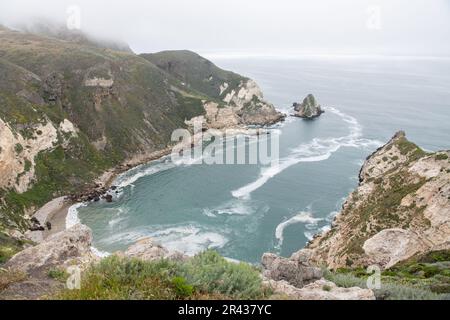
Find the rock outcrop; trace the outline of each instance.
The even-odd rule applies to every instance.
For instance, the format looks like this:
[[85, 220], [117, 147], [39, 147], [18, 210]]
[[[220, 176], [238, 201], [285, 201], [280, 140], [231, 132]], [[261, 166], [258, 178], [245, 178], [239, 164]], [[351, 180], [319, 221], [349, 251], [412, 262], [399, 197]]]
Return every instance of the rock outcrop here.
[[388, 268], [415, 255], [450, 248], [450, 171], [449, 150], [428, 154], [406, 139], [404, 132], [399, 132], [384, 146], [367, 158], [360, 172], [360, 185], [349, 197], [333, 223], [331, 230], [315, 237], [307, 247], [313, 250], [313, 259], [315, 263], [325, 264], [330, 268], [365, 266], [375, 264], [384, 268]]
[[312, 94], [309, 94], [303, 101], [302, 103], [294, 103], [293, 106], [295, 111], [294, 116], [306, 119], [313, 119], [318, 117], [325, 112], [323, 110], [321, 107], [317, 102], [315, 98]]
[[273, 294], [281, 298], [299, 300], [374, 300], [375, 296], [372, 290], [357, 287], [347, 288], [342, 288], [333, 283], [322, 278], [323, 276], [322, 270], [312, 264], [312, 260], [314, 252], [308, 249], [303, 249], [293, 254], [290, 258], [283, 258], [271, 253], [264, 254], [262, 258], [264, 285], [272, 290]]
[[271, 253], [266, 253], [263, 255], [261, 263], [263, 267], [263, 277], [277, 281], [286, 281], [290, 284], [298, 288], [300, 288], [309, 283], [322, 278], [322, 273], [321, 269], [311, 265], [310, 262], [312, 251], [310, 250], [304, 249], [295, 253], [289, 258], [283, 258]]
[[165, 259], [179, 261], [185, 261], [189, 257], [177, 251], [172, 252], [168, 250], [162, 246], [158, 244], [151, 238], [143, 238], [128, 248], [123, 254], [126, 257], [139, 259], [145, 261], [151, 261]]
[[[241, 81], [241, 82], [237, 88], [233, 89], [229, 92], [226, 90], [222, 92], [223, 100], [226, 104], [230, 106], [234, 112], [240, 117], [240, 122], [245, 125], [268, 125], [276, 123], [284, 119], [284, 115], [276, 110], [275, 107], [264, 99], [263, 94], [256, 82], [252, 80]], [[228, 89], [227, 83], [223, 83]]]
[[322, 279], [300, 288], [291, 285], [286, 281], [281, 281], [267, 280], [264, 282], [266, 286], [270, 288], [275, 296], [279, 296], [281, 298], [297, 300], [375, 300], [374, 292], [370, 289], [363, 289], [358, 287], [344, 288], [336, 286], [337, 285], [332, 282]]
[[35, 168], [35, 158], [39, 152], [52, 149], [57, 139], [57, 131], [51, 122], [47, 120], [45, 124], [39, 124], [27, 130], [33, 132], [32, 136], [27, 137], [17, 132], [7, 123], [0, 118], [0, 189], [14, 189], [19, 193], [25, 192], [34, 178]]
[[76, 265], [74, 264], [87, 265], [95, 259], [91, 253], [92, 233], [90, 229], [83, 225], [79, 224], [67, 230], [60, 232], [51, 236], [41, 243], [35, 246], [26, 249], [13, 256], [4, 266], [4, 268], [15, 270], [33, 275], [40, 274], [44, 274], [53, 267]]
[[273, 105], [264, 100], [262, 92], [256, 83], [252, 80], [243, 80], [236, 89], [232, 89], [229, 93], [228, 90], [229, 86], [225, 82], [221, 87], [222, 103], [211, 101], [203, 101], [203, 106], [205, 114], [186, 121], [186, 124], [191, 126], [195, 123], [202, 123], [205, 130], [210, 129], [219, 129], [217, 130], [243, 128], [249, 126], [261, 126], [270, 125], [278, 122], [284, 120], [285, 115], [277, 111]]

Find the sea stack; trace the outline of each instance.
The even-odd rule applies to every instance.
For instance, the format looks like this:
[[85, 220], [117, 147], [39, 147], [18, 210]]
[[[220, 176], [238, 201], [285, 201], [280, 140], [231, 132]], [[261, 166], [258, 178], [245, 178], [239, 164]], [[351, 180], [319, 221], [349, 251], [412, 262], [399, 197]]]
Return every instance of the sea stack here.
[[313, 119], [318, 117], [324, 112], [321, 107], [317, 102], [315, 98], [312, 94], [309, 94], [303, 101], [302, 103], [294, 103], [293, 105], [295, 112], [293, 115], [301, 118], [308, 119]]

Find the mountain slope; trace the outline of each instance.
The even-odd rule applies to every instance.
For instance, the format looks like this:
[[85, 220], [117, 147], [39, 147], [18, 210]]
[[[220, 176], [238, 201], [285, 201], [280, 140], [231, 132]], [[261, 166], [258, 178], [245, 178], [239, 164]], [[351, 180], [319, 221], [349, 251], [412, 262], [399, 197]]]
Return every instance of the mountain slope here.
[[249, 80], [248, 78], [244, 78], [237, 74], [220, 69], [210, 61], [191, 51], [184, 50], [182, 51], [167, 51], [151, 54], [141, 54], [140, 56], [154, 64], [191, 88], [208, 96], [219, 99], [223, 94], [219, 88], [225, 83], [229, 84], [229, 90], [237, 87], [242, 80]]
[[[232, 72], [222, 70], [206, 59], [191, 51], [165, 51], [154, 54], [141, 54], [142, 57], [153, 63], [179, 81], [184, 87], [194, 90], [215, 100], [210, 103], [205, 103], [206, 116], [206, 120], [210, 123], [210, 127], [221, 128], [234, 124], [257, 125], [264, 125], [274, 123], [282, 120], [284, 116], [275, 110], [274, 106], [268, 102], [264, 100], [263, 94], [260, 88], [253, 80], [242, 77]], [[231, 107], [231, 112], [220, 110], [223, 106]]]
[[[214, 85], [208, 90], [185, 84], [171, 74], [144, 58], [130, 52], [116, 51], [89, 43], [70, 41], [39, 35], [14, 31], [0, 27], [0, 178], [0, 224], [25, 228], [26, 224], [22, 218], [24, 212], [31, 212], [52, 198], [89, 187], [93, 179], [109, 168], [137, 155], [145, 155], [171, 146], [170, 136], [174, 129], [188, 127], [185, 121], [206, 114], [205, 103], [217, 100], [217, 95], [208, 96], [214, 90]], [[217, 72], [240, 83], [248, 83], [248, 79], [208, 64]], [[261, 94], [244, 93], [245, 98], [259, 103]], [[273, 106], [264, 102], [262, 109], [278, 116]], [[201, 65], [206, 62], [203, 58], [196, 56], [190, 63]], [[221, 110], [231, 110], [230, 105], [222, 101]], [[245, 121], [239, 120], [236, 125], [246, 125]], [[236, 118], [242, 119], [244, 112]]]

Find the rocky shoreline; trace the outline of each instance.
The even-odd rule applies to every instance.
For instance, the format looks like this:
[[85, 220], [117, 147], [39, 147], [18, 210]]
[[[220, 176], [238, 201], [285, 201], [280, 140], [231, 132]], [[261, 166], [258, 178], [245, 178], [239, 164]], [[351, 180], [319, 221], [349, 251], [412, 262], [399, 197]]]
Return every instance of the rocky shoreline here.
[[[32, 215], [31, 219], [35, 222], [35, 217], [38, 222], [31, 225], [37, 230], [30, 230], [26, 232], [25, 236], [29, 239], [37, 243], [41, 242], [47, 237], [59, 231], [65, 230], [66, 226], [61, 223], [66, 220], [70, 207], [78, 203], [82, 203], [97, 202], [103, 200], [108, 202], [112, 202], [113, 194], [118, 193], [118, 187], [113, 184], [114, 180], [120, 175], [141, 165], [145, 165], [163, 158], [170, 155], [175, 145], [163, 149], [146, 154], [138, 154], [115, 167], [105, 172], [82, 191], [53, 199], [39, 209]], [[219, 134], [225, 130], [228, 135], [237, 135], [241, 134], [256, 135], [266, 132], [262, 126], [260, 128], [230, 127], [226, 129], [209, 129], [215, 134]], [[200, 138], [192, 135], [193, 143], [182, 147], [187, 148], [193, 148], [200, 142]], [[270, 122], [263, 126], [269, 126], [275, 124], [271, 119]], [[284, 117], [280, 117], [276, 123], [284, 120]], [[55, 201], [60, 204], [55, 206]]]
[[[384, 268], [392, 266], [396, 262], [407, 259], [417, 252], [424, 253], [437, 249], [448, 249], [448, 213], [450, 209], [450, 192], [448, 180], [450, 169], [449, 152], [426, 153], [406, 139], [404, 132], [399, 132], [384, 146], [367, 158], [360, 173], [361, 184], [357, 190], [361, 195], [351, 194], [343, 207], [343, 213], [339, 214], [328, 232], [316, 235], [306, 248], [294, 253], [290, 258], [284, 258], [271, 253], [265, 253], [261, 260], [261, 278], [265, 287], [269, 288], [273, 294], [272, 298], [303, 300], [375, 300], [374, 291], [363, 286], [341, 287], [335, 283], [324, 278], [325, 273], [336, 268], [351, 267], [366, 267], [368, 262], [377, 264]], [[31, 295], [24, 291], [22, 282], [13, 285], [0, 294], [7, 297], [18, 292], [25, 294], [25, 298], [38, 299], [43, 292], [52, 292], [61, 289], [48, 279], [45, 272], [51, 268], [75, 265], [84, 268], [103, 259], [92, 251], [92, 231], [86, 226], [78, 224], [68, 229], [64, 229], [44, 237], [38, 245], [29, 247], [12, 257], [4, 266], [9, 270], [16, 269], [27, 274], [45, 290], [33, 288]], [[410, 230], [400, 228], [401, 218], [391, 220], [380, 233], [390, 232], [389, 236], [380, 239], [376, 236], [361, 244], [364, 254], [357, 251], [349, 253], [347, 241], [355, 238], [346, 238], [348, 228], [350, 236], [358, 236], [361, 230], [367, 231], [367, 225], [362, 222], [355, 226], [346, 222], [352, 219], [352, 212], [346, 212], [351, 209], [357, 211], [358, 207], [365, 204], [359, 200], [366, 198], [382, 181], [376, 182], [388, 173], [391, 179], [398, 170], [403, 178], [407, 178], [409, 174], [426, 176], [428, 180], [411, 180], [422, 182], [417, 188], [400, 199], [400, 206], [413, 211], [415, 221], [409, 222], [414, 229], [413, 234], [431, 237], [429, 242], [438, 243], [433, 247], [410, 247], [417, 242], [404, 240]], [[113, 253], [117, 257], [138, 259], [144, 261], [156, 261], [162, 259], [177, 261], [188, 261], [192, 258], [182, 253], [169, 251], [151, 238], [144, 238], [129, 247], [126, 251]], [[41, 225], [52, 216], [52, 211], [58, 211], [62, 216], [64, 212], [63, 199], [59, 198], [40, 209], [34, 217]], [[104, 174], [100, 180], [106, 185], [110, 184], [119, 172], [132, 168], [125, 163], [115, 170]], [[431, 203], [430, 208], [422, 211], [430, 221], [430, 225], [422, 223], [415, 208], [421, 207], [419, 200]], [[347, 257], [338, 255], [343, 250], [348, 253]], [[349, 258], [354, 262], [353, 266], [348, 265]], [[374, 220], [370, 224], [374, 225], [381, 223]], [[416, 206], [410, 205], [416, 198]], [[434, 197], [439, 197], [439, 201], [434, 201]], [[391, 160], [383, 161], [388, 156]], [[165, 155], [162, 150], [159, 155]], [[399, 241], [404, 245], [399, 247]]]

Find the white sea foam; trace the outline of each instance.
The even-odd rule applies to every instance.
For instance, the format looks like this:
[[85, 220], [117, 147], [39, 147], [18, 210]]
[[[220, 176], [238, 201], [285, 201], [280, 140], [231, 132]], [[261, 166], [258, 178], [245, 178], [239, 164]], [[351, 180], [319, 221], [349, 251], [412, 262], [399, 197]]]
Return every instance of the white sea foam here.
[[227, 242], [227, 239], [222, 235], [215, 232], [203, 231], [198, 228], [192, 227], [188, 227], [186, 228], [182, 228], [168, 229], [169, 233], [165, 232], [159, 235], [156, 233], [152, 235], [154, 237], [164, 245], [167, 249], [179, 251], [191, 256], [207, 249], [220, 248], [224, 246]]
[[250, 202], [242, 199], [233, 199], [226, 202], [214, 208], [207, 208], [203, 209], [203, 215], [210, 217], [216, 217], [219, 215], [249, 215], [253, 213], [257, 210], [256, 206]]
[[84, 207], [88, 205], [85, 203], [79, 203], [72, 205], [68, 210], [68, 212], [65, 221], [66, 225], [66, 229], [68, 229], [76, 225], [81, 223], [81, 222], [78, 216], [78, 210], [80, 207]]
[[332, 222], [334, 219], [339, 213], [338, 211], [332, 211], [334, 212], [330, 212], [327, 217], [326, 219], [328, 222]]
[[[284, 238], [283, 236], [285, 228], [291, 225], [299, 223], [304, 223], [307, 228], [312, 230], [316, 227], [317, 223], [324, 219], [313, 217], [312, 212], [300, 212], [300, 213], [281, 223], [277, 226], [275, 232], [275, 236], [278, 241], [278, 248], [283, 244]], [[309, 239], [307, 235], [311, 234], [314, 235], [314, 232], [310, 231], [305, 231], [305, 235]]]
[[[116, 212], [113, 218], [108, 222], [108, 224], [111, 228], [115, 228], [117, 225], [126, 220], [127, 220], [127, 218], [124, 214], [128, 211], [124, 208], [112, 208], [111, 210], [117, 211]], [[107, 209], [106, 207], [105, 210]]]
[[137, 229], [121, 233], [117, 233], [101, 240], [102, 243], [106, 245], [127, 243], [132, 244], [143, 238], [148, 237], [154, 238], [158, 242], [162, 244], [166, 248], [170, 250], [182, 252], [191, 256], [207, 249], [215, 248], [215, 249], [223, 247], [228, 241], [226, 237], [218, 232], [197, 226], [189, 225], [184, 225], [180, 226], [151, 226]]
[[337, 115], [345, 122], [349, 125], [350, 133], [346, 136], [334, 138], [314, 138], [311, 142], [302, 144], [292, 150], [291, 154], [284, 158], [280, 159], [279, 163], [273, 166], [262, 168], [259, 178], [253, 182], [231, 192], [234, 197], [238, 198], [249, 199], [251, 193], [258, 189], [268, 182], [270, 179], [279, 174], [288, 168], [299, 163], [306, 162], [315, 162], [327, 160], [337, 151], [342, 147], [359, 147], [378, 146], [381, 144], [377, 141], [365, 139], [361, 139], [362, 131], [361, 127], [356, 119], [332, 107], [327, 107], [327, 111]]
[[114, 184], [120, 188], [124, 188], [124, 187], [132, 185], [138, 180], [143, 177], [155, 174], [159, 172], [165, 171], [171, 169], [177, 165], [169, 161], [160, 161], [157, 163], [153, 163], [139, 166], [133, 169], [122, 174], [115, 180]]
[[111, 253], [104, 251], [99, 250], [96, 248], [92, 246], [91, 249], [90, 247], [92, 253], [96, 256], [100, 258], [104, 258], [110, 256], [111, 254]]

